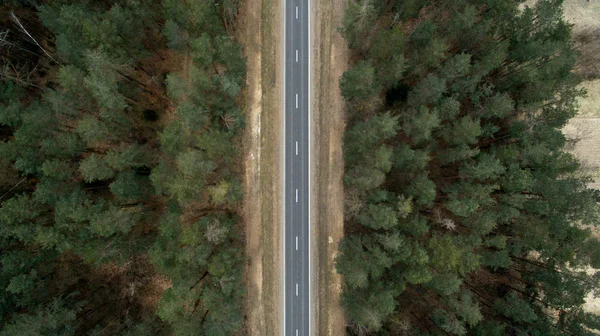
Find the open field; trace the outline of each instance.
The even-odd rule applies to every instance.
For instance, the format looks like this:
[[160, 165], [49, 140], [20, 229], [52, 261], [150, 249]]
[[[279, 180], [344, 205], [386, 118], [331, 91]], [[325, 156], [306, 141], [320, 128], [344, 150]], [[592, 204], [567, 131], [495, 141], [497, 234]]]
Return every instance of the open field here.
[[600, 2], [591, 0], [565, 0], [564, 4], [565, 18], [574, 25], [573, 30], [575, 34], [582, 31], [592, 28], [598, 28], [599, 24], [598, 15], [600, 12]]
[[247, 318], [247, 330], [249, 335], [279, 335], [281, 315], [280, 251], [281, 193], [280, 154], [281, 132], [280, 57], [280, 2], [265, 0], [250, 0], [245, 2], [241, 9], [238, 37], [243, 45], [248, 67], [245, 96], [246, 130], [244, 145], [245, 161], [245, 195], [244, 215], [247, 263], [245, 269], [245, 277], [247, 292], [246, 304]]
[[313, 133], [312, 152], [314, 165], [312, 189], [313, 201], [312, 208], [313, 260], [317, 261], [317, 268], [313, 275], [317, 287], [313, 290], [316, 320], [316, 335], [343, 335], [345, 331], [345, 321], [342, 309], [339, 303], [339, 296], [341, 292], [341, 277], [335, 270], [334, 260], [338, 250], [338, 244], [343, 235], [343, 212], [344, 198], [342, 178], [343, 172], [342, 140], [345, 127], [345, 104], [341, 96], [338, 84], [340, 77], [348, 65], [348, 50], [345, 41], [338, 31], [347, 0], [315, 0], [312, 5], [313, 25], [312, 54], [313, 60], [312, 89]]
[[587, 89], [588, 93], [587, 97], [580, 100], [580, 116], [600, 116], [600, 41], [597, 37], [600, 32], [600, 20], [598, 20], [600, 13], [600, 1], [576, 0], [566, 0], [564, 4], [564, 16], [569, 22], [573, 24], [573, 35], [576, 42], [576, 46], [581, 54], [577, 69], [586, 79], [582, 86]]
[[[582, 85], [588, 90], [588, 96], [580, 100], [579, 116], [571, 120], [563, 130], [568, 137], [580, 140], [572, 147], [572, 152], [581, 160], [583, 170], [594, 176], [594, 181], [590, 186], [594, 188], [600, 188], [600, 181], [597, 177], [600, 166], [600, 79], [586, 80]], [[566, 0], [564, 6], [566, 19], [573, 24], [573, 31], [576, 38], [586, 32], [600, 31], [600, 22], [598, 18], [600, 14], [600, 2], [583, 0]], [[591, 293], [586, 299], [585, 307], [587, 311], [600, 314], [600, 298], [595, 298]], [[590, 45], [578, 45], [579, 48], [587, 48], [597, 49], [598, 39], [594, 38], [589, 41]], [[600, 65], [599, 59], [587, 59], [593, 66]], [[587, 52], [582, 49], [582, 59], [588, 57]]]

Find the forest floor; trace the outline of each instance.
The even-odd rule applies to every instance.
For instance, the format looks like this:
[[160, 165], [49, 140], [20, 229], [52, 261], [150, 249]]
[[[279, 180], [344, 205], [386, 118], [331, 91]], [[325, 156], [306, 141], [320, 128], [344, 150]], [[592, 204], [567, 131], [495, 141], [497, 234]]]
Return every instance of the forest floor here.
[[[600, 179], [598, 173], [600, 169], [600, 79], [596, 78], [600, 75], [600, 57], [599, 59], [600, 41], [595, 37], [600, 31], [600, 22], [597, 18], [600, 13], [600, 2], [584, 0], [566, 0], [564, 4], [565, 14], [567, 21], [573, 24], [573, 33], [577, 46], [581, 53], [577, 71], [589, 77], [582, 85], [588, 92], [587, 97], [580, 99], [579, 115], [572, 119], [563, 130], [568, 138], [575, 138], [579, 140], [570, 150], [582, 163], [582, 167], [585, 172], [593, 176], [594, 180], [589, 186], [600, 190]], [[596, 298], [590, 293], [586, 299], [585, 309], [589, 312], [600, 314], [600, 298]], [[592, 229], [600, 238], [600, 228], [596, 227]], [[599, 271], [591, 269], [587, 272]]]
[[313, 291], [313, 309], [316, 320], [315, 332], [319, 335], [345, 335], [345, 321], [340, 299], [342, 280], [335, 268], [334, 262], [340, 240], [343, 236], [343, 221], [344, 195], [342, 179], [343, 175], [343, 160], [342, 149], [345, 126], [345, 104], [338, 86], [339, 79], [348, 66], [349, 52], [345, 41], [337, 29], [340, 27], [347, 0], [315, 0], [312, 7], [312, 58], [313, 62], [311, 78], [312, 86], [312, 159], [313, 163], [312, 186], [312, 210], [311, 219], [313, 242], [313, 265], [317, 264], [312, 280], [316, 285]]
[[281, 13], [280, 1], [250, 0], [242, 3], [237, 24], [238, 29], [237, 36], [243, 47], [244, 56], [247, 57], [247, 75], [244, 106], [246, 117], [246, 131], [243, 139], [245, 174], [244, 182], [245, 192], [244, 209], [243, 213], [244, 219], [247, 263], [245, 268], [247, 335], [276, 335], [280, 333], [281, 315], [281, 255], [281, 197], [282, 178], [279, 168], [281, 157], [282, 132], [280, 63], [281, 59], [280, 37]]

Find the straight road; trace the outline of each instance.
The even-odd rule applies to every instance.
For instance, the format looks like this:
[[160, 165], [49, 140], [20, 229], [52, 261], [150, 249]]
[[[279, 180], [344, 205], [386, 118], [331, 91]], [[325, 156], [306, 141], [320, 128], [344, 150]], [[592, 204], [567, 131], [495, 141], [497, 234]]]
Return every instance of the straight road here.
[[284, 0], [284, 41], [285, 45], [284, 60], [284, 112], [285, 136], [284, 150], [285, 154], [284, 165], [284, 195], [285, 199], [284, 232], [284, 276], [285, 280], [284, 293], [284, 336], [307, 336], [311, 334], [310, 325], [310, 269], [309, 184], [309, 109], [310, 105], [309, 90], [309, 71], [310, 67], [309, 32], [310, 19], [309, 14], [310, 0]]

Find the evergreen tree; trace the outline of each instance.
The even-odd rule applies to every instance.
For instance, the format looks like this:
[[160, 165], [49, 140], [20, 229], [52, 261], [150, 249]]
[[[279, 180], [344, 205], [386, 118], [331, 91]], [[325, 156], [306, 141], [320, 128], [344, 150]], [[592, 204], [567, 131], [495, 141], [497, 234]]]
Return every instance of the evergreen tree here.
[[[579, 77], [573, 71], [576, 60], [569, 24], [564, 23], [560, 0], [539, 0], [531, 7], [519, 7], [516, 2], [471, 0], [430, 2], [416, 0], [379, 6], [384, 3], [350, 1], [342, 32], [352, 50], [354, 63], [339, 81], [350, 112], [344, 140], [345, 233], [335, 265], [343, 277], [343, 303], [352, 333], [397, 334], [399, 321], [411, 321], [413, 334], [496, 335], [589, 335], [589, 327], [597, 323], [597, 317], [581, 313], [585, 296], [597, 289], [597, 275], [585, 275], [582, 270], [600, 265], [599, 243], [586, 228], [599, 223], [598, 192], [585, 187], [590, 180], [579, 171], [580, 163], [565, 150], [566, 140], [560, 129], [577, 113], [576, 98], [581, 96]], [[370, 97], [386, 97], [386, 105], [368, 103]], [[376, 308], [369, 299], [379, 297], [383, 305]], [[367, 69], [375, 74], [376, 82], [366, 75]], [[360, 78], [368, 85], [359, 88]]]

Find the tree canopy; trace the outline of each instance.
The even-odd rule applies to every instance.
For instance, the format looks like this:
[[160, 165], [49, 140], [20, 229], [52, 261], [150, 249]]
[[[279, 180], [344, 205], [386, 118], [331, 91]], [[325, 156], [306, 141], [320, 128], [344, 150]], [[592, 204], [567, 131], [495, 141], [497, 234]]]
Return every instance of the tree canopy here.
[[238, 97], [245, 83], [245, 60], [231, 30], [238, 1], [115, 1], [10, 1], [0, 6], [7, 15], [2, 22], [2, 75], [0, 79], [0, 284], [0, 335], [7, 335], [238, 335], [244, 333], [242, 266], [244, 254], [239, 216], [241, 198], [240, 135], [245, 124]]
[[355, 335], [593, 335], [599, 318], [581, 310], [585, 295], [598, 289], [598, 273], [589, 276], [582, 270], [598, 265], [600, 244], [588, 228], [598, 225], [600, 193], [585, 186], [589, 180], [579, 170], [579, 163], [565, 148], [566, 140], [560, 129], [577, 111], [576, 99], [583, 94], [574, 68], [578, 57], [571, 41], [571, 27], [563, 20], [561, 0], [542, 0], [520, 9], [518, 2], [467, 0], [381, 2], [350, 0], [341, 28], [356, 61], [339, 81], [340, 91], [348, 103], [348, 126], [344, 140], [345, 176], [345, 233], [335, 265], [344, 278], [342, 302], [349, 320], [347, 331]]

